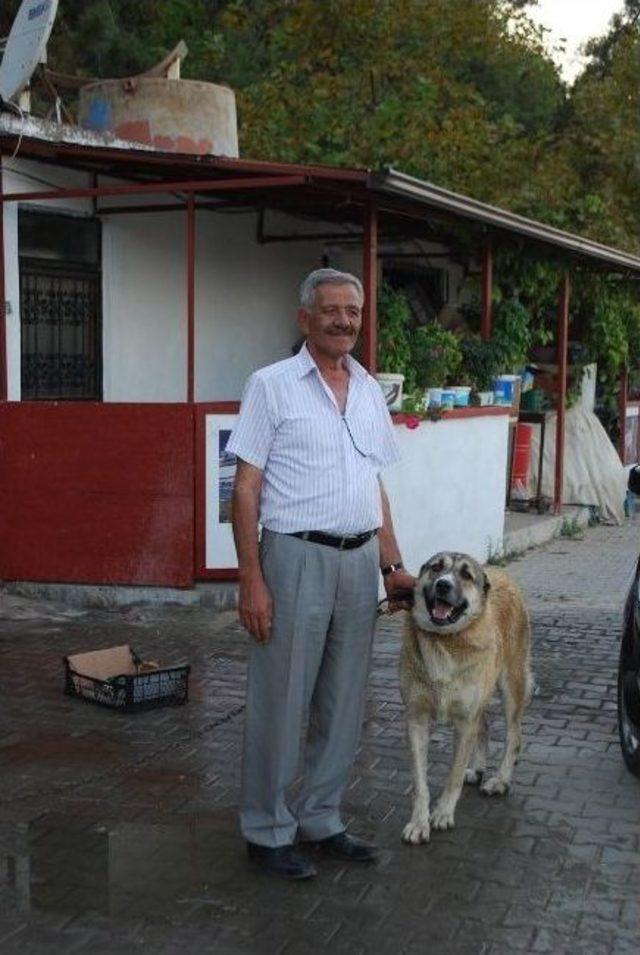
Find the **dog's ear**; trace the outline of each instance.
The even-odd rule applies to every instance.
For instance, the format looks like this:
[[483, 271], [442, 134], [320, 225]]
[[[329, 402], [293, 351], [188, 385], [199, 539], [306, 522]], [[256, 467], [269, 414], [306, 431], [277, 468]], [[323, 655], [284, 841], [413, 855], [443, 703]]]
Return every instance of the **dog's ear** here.
[[426, 561], [420, 568], [419, 572], [418, 573], [418, 578], [422, 577], [423, 574], [426, 570], [430, 561]]
[[483, 578], [484, 576], [483, 587], [483, 592], [486, 597], [491, 587], [491, 584], [488, 575], [484, 571]]

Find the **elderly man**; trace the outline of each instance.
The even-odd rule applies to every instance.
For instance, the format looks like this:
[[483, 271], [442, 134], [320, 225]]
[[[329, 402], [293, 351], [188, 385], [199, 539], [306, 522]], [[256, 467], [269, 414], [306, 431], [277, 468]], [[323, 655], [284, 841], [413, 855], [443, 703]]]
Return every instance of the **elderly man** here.
[[[412, 588], [415, 579], [404, 570], [379, 472], [398, 458], [392, 424], [378, 383], [350, 356], [362, 324], [363, 289], [356, 276], [322, 268], [310, 274], [302, 284], [298, 323], [307, 340], [297, 355], [254, 372], [246, 386], [239, 419], [227, 448], [239, 458], [233, 501], [233, 525], [240, 571], [239, 610], [241, 621], [255, 639], [250, 648], [240, 821], [250, 859], [268, 872], [287, 878], [309, 878], [317, 873], [310, 859], [293, 848], [296, 839], [351, 862], [375, 859], [376, 849], [346, 833], [339, 807], [353, 761], [362, 721], [376, 610], [379, 568], [390, 598]], [[308, 716], [304, 778], [299, 792], [294, 796], [288, 791], [296, 775], [301, 732]]]

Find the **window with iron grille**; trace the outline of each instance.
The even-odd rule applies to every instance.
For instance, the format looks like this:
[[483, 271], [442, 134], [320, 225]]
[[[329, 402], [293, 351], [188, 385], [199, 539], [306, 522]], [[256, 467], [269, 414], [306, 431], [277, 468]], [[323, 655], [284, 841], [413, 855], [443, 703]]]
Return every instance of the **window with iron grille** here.
[[98, 400], [102, 399], [101, 321], [100, 224], [97, 220], [20, 210], [19, 219], [21, 350], [21, 391], [23, 399]]

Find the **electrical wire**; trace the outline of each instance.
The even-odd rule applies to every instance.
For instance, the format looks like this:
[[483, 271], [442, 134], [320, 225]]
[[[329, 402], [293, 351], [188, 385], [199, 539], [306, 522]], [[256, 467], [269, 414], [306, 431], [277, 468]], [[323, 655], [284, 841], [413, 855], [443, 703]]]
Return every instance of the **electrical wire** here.
[[21, 118], [21, 125], [17, 143], [13, 152], [8, 158], [10, 161], [16, 158], [22, 143], [27, 116], [20, 107], [20, 106], [10, 101], [3, 101], [2, 105], [11, 111], [12, 110]]

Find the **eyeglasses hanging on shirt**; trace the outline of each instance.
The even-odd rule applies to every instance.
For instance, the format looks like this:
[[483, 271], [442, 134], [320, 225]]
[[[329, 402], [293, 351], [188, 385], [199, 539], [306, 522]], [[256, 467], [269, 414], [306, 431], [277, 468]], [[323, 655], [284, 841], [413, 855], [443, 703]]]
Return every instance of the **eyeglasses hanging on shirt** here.
[[354, 438], [347, 420], [345, 414], [342, 412], [341, 417], [346, 429], [352, 444], [354, 448], [359, 455], [363, 457], [369, 456], [363, 451], [359, 448]]

